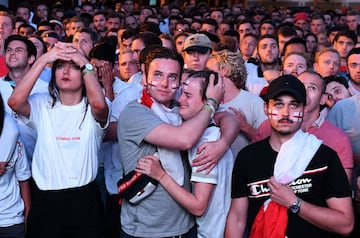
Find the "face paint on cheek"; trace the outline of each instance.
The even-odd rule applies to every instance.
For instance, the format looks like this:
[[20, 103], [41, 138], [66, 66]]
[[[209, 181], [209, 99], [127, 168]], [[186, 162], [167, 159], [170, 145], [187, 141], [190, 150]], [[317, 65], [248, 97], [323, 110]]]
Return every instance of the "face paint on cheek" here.
[[178, 88], [178, 84], [176, 83], [172, 83], [171, 86], [171, 92], [175, 92]]
[[292, 120], [295, 122], [302, 122], [303, 118], [303, 112], [293, 112], [292, 118], [293, 116]]
[[276, 110], [268, 110], [268, 115], [269, 119], [276, 120], [280, 119], [279, 118], [279, 112]]
[[154, 88], [158, 87], [159, 83], [160, 82], [153, 81], [151, 82], [149, 82], [148, 86], [152, 88]]

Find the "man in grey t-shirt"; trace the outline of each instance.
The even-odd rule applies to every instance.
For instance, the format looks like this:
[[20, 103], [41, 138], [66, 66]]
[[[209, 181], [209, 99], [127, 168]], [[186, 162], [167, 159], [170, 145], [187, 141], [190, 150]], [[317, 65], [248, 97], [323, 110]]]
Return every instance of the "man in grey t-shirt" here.
[[[120, 115], [118, 127], [118, 138], [125, 175], [135, 169], [138, 159], [146, 155], [153, 154], [160, 148], [168, 148], [170, 152], [167, 159], [180, 165], [176, 170], [179, 174], [173, 175], [181, 178], [182, 187], [189, 189], [189, 180], [186, 176], [187, 172], [176, 152], [189, 149], [197, 142], [208, 124], [213, 113], [223, 95], [223, 83], [221, 78], [216, 85], [212, 79], [206, 93], [209, 105], [199, 112], [194, 118], [183, 123], [179, 120], [177, 126], [172, 123], [178, 114], [172, 103], [180, 82], [183, 59], [176, 51], [160, 47], [156, 47], [148, 53], [146, 58], [143, 77], [144, 89], [140, 99], [140, 103], [136, 101], [130, 102]], [[136, 205], [131, 205], [124, 198], [121, 213], [121, 237], [170, 237], [174, 236], [191, 237], [196, 237], [193, 218], [168, 194], [162, 186], [158, 185], [153, 193]]]

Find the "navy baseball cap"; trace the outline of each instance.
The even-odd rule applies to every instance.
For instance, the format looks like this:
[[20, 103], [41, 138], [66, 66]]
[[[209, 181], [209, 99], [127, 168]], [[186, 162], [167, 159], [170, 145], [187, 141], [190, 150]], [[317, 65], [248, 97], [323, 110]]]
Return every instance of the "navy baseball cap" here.
[[302, 103], [306, 104], [306, 91], [305, 87], [301, 81], [297, 78], [291, 75], [282, 75], [277, 78], [271, 82], [267, 90], [266, 95], [267, 100], [276, 98], [278, 96], [282, 94], [290, 94], [295, 97], [295, 99]]

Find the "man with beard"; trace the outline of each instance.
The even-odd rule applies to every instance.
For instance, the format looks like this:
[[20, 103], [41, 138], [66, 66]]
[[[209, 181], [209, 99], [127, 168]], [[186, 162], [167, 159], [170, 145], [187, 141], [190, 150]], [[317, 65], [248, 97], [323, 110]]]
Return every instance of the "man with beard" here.
[[[94, 29], [95, 29], [99, 36], [99, 37], [103, 37], [105, 36], [106, 28], [106, 13], [102, 11], [98, 11], [100, 12], [96, 12], [93, 16]], [[108, 30], [110, 30], [109, 28]]]
[[[302, 119], [301, 129], [305, 132], [315, 135], [318, 139], [322, 140], [324, 144], [328, 146], [336, 152], [342, 164], [349, 181], [351, 181], [352, 174], [352, 170], [354, 166], [352, 153], [352, 148], [350, 139], [347, 134], [346, 134], [336, 126], [332, 124], [325, 118], [326, 114], [320, 112], [320, 105], [324, 103], [325, 98], [323, 97], [325, 90], [325, 82], [321, 76], [317, 73], [305, 71], [298, 76], [298, 78], [304, 85], [307, 91], [307, 102], [304, 108], [304, 113]], [[271, 128], [268, 120], [262, 123], [257, 130], [252, 142], [259, 141], [268, 137], [271, 133]], [[332, 139], [337, 137], [337, 140]]]
[[250, 92], [254, 94], [259, 95], [261, 91], [264, 87], [268, 85], [268, 83], [264, 77], [263, 72], [267, 70], [280, 70], [279, 59], [279, 49], [278, 42], [275, 36], [271, 35], [264, 35], [259, 38], [257, 45], [257, 54], [259, 61], [259, 65], [254, 65], [256, 64], [246, 62], [245, 65], [247, 70], [246, 89]]
[[346, 60], [348, 70], [349, 78], [348, 85], [349, 83], [349, 89], [351, 96], [360, 94], [360, 69], [359, 65], [360, 55], [360, 48], [352, 48], [347, 55]]
[[301, 130], [305, 106], [308, 98], [304, 84], [292, 75], [284, 75], [272, 81], [267, 91], [267, 97], [264, 109], [268, 114], [271, 127], [271, 133], [270, 137], [246, 147], [238, 154], [234, 165], [232, 181], [232, 202], [227, 221], [225, 232], [225, 238], [242, 237], [251, 230], [250, 237], [341, 237], [341, 235], [347, 235], [352, 231], [354, 224], [350, 187], [343, 169], [335, 151], [324, 145], [316, 137]]

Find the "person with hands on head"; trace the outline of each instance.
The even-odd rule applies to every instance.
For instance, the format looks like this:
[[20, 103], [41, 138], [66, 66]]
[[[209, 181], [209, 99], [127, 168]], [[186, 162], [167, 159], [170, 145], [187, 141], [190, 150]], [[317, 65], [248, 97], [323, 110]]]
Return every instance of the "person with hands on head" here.
[[229, 111], [234, 114], [240, 123], [240, 127], [235, 140], [231, 145], [231, 149], [235, 158], [241, 149], [248, 145], [253, 135], [258, 127], [266, 118], [263, 108], [264, 101], [259, 96], [252, 94], [245, 90], [245, 87], [247, 72], [243, 62], [241, 54], [228, 51], [215, 52], [212, 57], [208, 60], [207, 65], [208, 68], [219, 73], [223, 79], [225, 87], [224, 99], [220, 102], [219, 111]]
[[[36, 130], [38, 135], [32, 162], [32, 174], [35, 184], [33, 201], [28, 220], [28, 237], [89, 237], [100, 238], [103, 234], [103, 209], [98, 188], [94, 182], [97, 172], [98, 164], [97, 159], [100, 143], [108, 123], [109, 109], [100, 85], [91, 65], [85, 55], [81, 54], [71, 43], [57, 42], [53, 49], [40, 57], [14, 90], [8, 101], [9, 106], [20, 115], [20, 119], [25, 121]], [[29, 95], [39, 75], [46, 64], [53, 62], [52, 76], [49, 86], [49, 93]]]
[[267, 91], [267, 100], [264, 108], [268, 115], [271, 128], [270, 137], [246, 147], [238, 154], [234, 166], [232, 178], [232, 200], [225, 231], [225, 238], [242, 237], [250, 232], [250, 237], [339, 237], [349, 235], [354, 225], [354, 218], [351, 197], [351, 190], [344, 170], [335, 151], [324, 145], [316, 137], [301, 130], [301, 126], [307, 99], [306, 90], [304, 84], [292, 75], [283, 75], [272, 81]]

